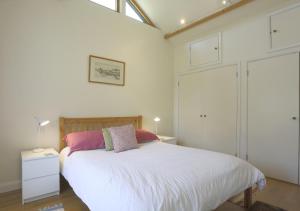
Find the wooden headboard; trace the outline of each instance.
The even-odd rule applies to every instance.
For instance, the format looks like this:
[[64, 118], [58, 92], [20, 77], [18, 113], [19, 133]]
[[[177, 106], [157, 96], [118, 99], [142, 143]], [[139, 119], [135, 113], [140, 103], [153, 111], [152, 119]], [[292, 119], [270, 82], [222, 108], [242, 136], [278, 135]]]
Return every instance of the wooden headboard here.
[[59, 146], [61, 151], [66, 145], [64, 138], [66, 135], [72, 132], [86, 131], [91, 130], [100, 130], [103, 128], [115, 126], [119, 126], [128, 124], [132, 124], [137, 128], [142, 128], [142, 116], [132, 116], [128, 117], [110, 117], [88, 118], [70, 118], [60, 117], [59, 120], [60, 135]]

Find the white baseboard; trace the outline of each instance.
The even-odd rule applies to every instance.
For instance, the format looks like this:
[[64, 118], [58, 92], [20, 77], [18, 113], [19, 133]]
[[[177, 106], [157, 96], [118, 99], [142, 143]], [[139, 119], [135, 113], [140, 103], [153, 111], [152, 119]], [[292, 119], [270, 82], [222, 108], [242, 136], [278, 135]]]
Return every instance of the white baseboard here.
[[13, 181], [2, 183], [0, 183], [0, 193], [3, 193], [15, 190], [21, 189], [21, 181], [17, 180], [18, 181]]

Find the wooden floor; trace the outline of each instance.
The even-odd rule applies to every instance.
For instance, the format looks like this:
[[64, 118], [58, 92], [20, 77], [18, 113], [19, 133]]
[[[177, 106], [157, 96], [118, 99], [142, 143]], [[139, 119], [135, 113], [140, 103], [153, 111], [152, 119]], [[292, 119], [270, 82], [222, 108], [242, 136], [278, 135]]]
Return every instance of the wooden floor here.
[[[22, 205], [21, 200], [21, 191], [15, 191], [7, 193], [0, 194], [0, 211], [29, 211], [33, 210], [35, 211], [48, 206], [52, 206], [56, 204], [63, 203], [65, 211], [88, 211], [88, 209], [81, 201], [73, 192], [70, 188], [67, 188], [58, 196], [51, 197], [34, 202]], [[265, 202], [269, 204], [283, 208], [289, 211], [300, 211], [300, 186], [269, 179], [267, 186], [262, 192], [258, 192], [254, 193], [254, 200], [257, 200]], [[240, 211], [245, 210], [231, 203], [227, 202], [217, 209], [217, 211]]]
[[257, 200], [279, 207], [280, 207], [289, 211], [300, 211], [300, 186], [292, 184], [269, 179], [267, 182], [267, 186], [262, 192], [258, 192], [254, 195], [254, 199]]
[[43, 199], [33, 202], [22, 205], [21, 196], [21, 192], [20, 190], [2, 194], [0, 194], [0, 211], [36, 211], [42, 208], [55, 205], [56, 204], [63, 203], [65, 211], [87, 211], [89, 210], [74, 193], [71, 188], [70, 188], [63, 190], [59, 196], [55, 196]]

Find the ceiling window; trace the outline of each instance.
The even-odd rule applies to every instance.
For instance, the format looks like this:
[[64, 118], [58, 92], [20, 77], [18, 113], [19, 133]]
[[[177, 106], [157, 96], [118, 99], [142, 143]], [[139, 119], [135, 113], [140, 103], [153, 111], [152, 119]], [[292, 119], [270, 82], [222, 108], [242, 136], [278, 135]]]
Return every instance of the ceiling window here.
[[117, 9], [117, 7], [116, 0], [89, 0], [91, 1], [98, 4], [108, 8], [116, 11]]
[[140, 22], [148, 24], [154, 27], [156, 27], [143, 10], [136, 1], [137, 0], [88, 0], [90, 1], [97, 4], [113, 10], [120, 13], [132, 18]]
[[143, 17], [132, 3], [130, 0], [126, 0], [125, 8], [125, 12], [126, 16], [128, 16], [132, 18], [141, 22], [146, 22]]

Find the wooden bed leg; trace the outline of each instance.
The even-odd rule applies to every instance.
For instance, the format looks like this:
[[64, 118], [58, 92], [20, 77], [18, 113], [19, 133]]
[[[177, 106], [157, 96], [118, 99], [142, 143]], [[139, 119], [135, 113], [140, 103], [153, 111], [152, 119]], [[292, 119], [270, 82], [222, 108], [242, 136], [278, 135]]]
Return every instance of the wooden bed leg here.
[[65, 191], [69, 188], [70, 188], [70, 186], [67, 180], [60, 174], [60, 193], [64, 192]]
[[244, 191], [244, 207], [247, 209], [249, 209], [252, 204], [252, 187], [249, 188]]

